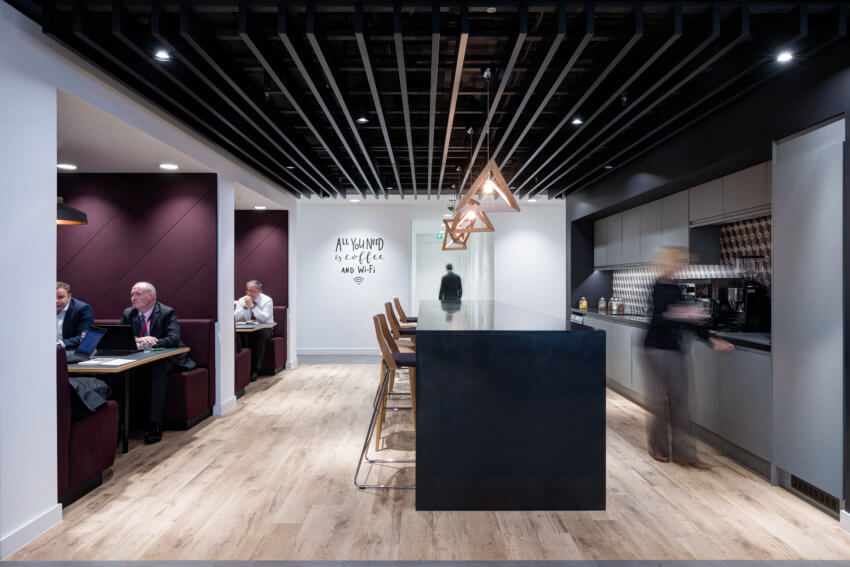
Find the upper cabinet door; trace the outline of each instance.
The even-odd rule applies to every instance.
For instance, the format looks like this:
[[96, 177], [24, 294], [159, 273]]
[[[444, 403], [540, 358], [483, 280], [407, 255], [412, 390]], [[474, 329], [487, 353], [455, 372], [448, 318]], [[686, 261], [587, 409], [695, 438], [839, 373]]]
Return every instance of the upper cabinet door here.
[[723, 196], [724, 214], [729, 214], [770, 204], [768, 185], [767, 164], [763, 163], [734, 173], [723, 177]]
[[618, 265], [623, 263], [622, 256], [623, 258], [623, 239], [622, 214], [619, 213], [606, 218], [608, 231], [606, 261], [608, 265]]
[[663, 229], [662, 242], [664, 246], [682, 246], [686, 247], [689, 245], [688, 220], [688, 191], [682, 191], [662, 199], [662, 215]]
[[663, 231], [662, 214], [662, 202], [659, 200], [645, 204], [638, 208], [640, 212], [640, 262], [645, 263], [652, 261], [652, 254], [655, 249], [662, 246], [663, 240], [662, 235]]
[[722, 179], [717, 179], [694, 187], [689, 190], [689, 220], [692, 222], [722, 216], [724, 212], [723, 203], [724, 185]]
[[606, 265], [606, 253], [607, 231], [607, 219], [601, 219], [594, 222], [594, 267], [596, 268], [601, 267]]
[[622, 264], [633, 264], [641, 262], [641, 210], [639, 207], [622, 212]]

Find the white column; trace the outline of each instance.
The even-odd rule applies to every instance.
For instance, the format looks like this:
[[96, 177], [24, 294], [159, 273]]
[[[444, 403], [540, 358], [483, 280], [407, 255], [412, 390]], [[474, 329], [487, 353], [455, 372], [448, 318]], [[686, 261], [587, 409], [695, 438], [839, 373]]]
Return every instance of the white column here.
[[288, 211], [288, 277], [289, 291], [287, 313], [287, 332], [286, 336], [287, 346], [287, 359], [286, 368], [291, 369], [297, 367], [298, 363], [297, 356], [297, 342], [296, 315], [297, 311], [296, 264], [297, 213], [297, 205], [293, 202]]
[[218, 290], [217, 299], [218, 322], [216, 326], [216, 396], [213, 411], [214, 415], [222, 415], [236, 406], [235, 390], [235, 330], [233, 322], [235, 247], [235, 186], [233, 180], [223, 178], [219, 174], [217, 195], [218, 241], [217, 249], [218, 261]]
[[56, 89], [33, 76], [28, 70], [34, 61], [22, 60], [20, 46], [29, 42], [9, 19], [21, 16], [4, 4], [0, 6], [0, 138], [0, 275], [0, 364], [0, 558], [4, 558], [62, 520], [61, 506], [57, 502], [57, 461], [55, 315], [53, 304], [56, 276], [56, 194], [57, 110]]

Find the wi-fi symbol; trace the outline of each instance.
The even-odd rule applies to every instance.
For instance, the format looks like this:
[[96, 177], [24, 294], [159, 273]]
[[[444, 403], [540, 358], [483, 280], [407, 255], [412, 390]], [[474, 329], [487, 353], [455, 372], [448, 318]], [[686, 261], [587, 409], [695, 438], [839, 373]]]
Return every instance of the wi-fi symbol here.
[[355, 278], [354, 276], [354, 282], [358, 285], [362, 284], [362, 283], [364, 280], [364, 278], [360, 276], [356, 276]]

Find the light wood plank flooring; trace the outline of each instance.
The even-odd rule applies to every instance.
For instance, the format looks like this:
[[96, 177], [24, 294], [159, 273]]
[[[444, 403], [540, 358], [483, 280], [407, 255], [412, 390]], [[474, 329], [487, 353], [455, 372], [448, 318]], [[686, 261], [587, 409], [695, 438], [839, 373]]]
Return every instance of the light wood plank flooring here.
[[[207, 420], [188, 432], [167, 432], [163, 442], [152, 447], [135, 444], [128, 455], [119, 454], [110, 479], [64, 511], [64, 522], [13, 556], [12, 560], [307, 559], [417, 560], [582, 559], [850, 559], [850, 535], [841, 532], [836, 520], [702, 444], [701, 457], [714, 466], [711, 472], [654, 462], [645, 452], [644, 411], [613, 392], [608, 394], [608, 510], [596, 512], [415, 512], [413, 491], [356, 490], [352, 479], [377, 381], [377, 365], [316, 363], [255, 382], [229, 415]], [[386, 453], [403, 454], [398, 450], [414, 446], [409, 412], [395, 412], [385, 430]], [[370, 472], [371, 479], [411, 480], [413, 471], [386, 467]]]

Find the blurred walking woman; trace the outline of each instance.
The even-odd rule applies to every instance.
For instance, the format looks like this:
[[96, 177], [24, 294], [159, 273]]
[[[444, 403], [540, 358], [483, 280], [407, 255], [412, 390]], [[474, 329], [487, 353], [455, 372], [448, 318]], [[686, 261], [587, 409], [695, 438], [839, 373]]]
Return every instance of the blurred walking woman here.
[[[727, 341], [709, 336], [707, 329], [695, 324], [708, 318], [705, 310], [684, 304], [679, 287], [672, 279], [687, 259], [687, 249], [675, 247], [661, 247], [653, 253], [653, 262], [661, 266], [661, 272], [653, 287], [652, 294], [652, 315], [645, 341], [645, 354], [650, 372], [648, 397], [651, 405], [647, 430], [649, 453], [658, 461], [667, 462], [672, 459], [680, 463], [706, 469], [711, 467], [698, 459], [693, 427], [689, 409], [689, 391], [688, 362], [682, 347], [682, 332], [689, 329], [710, 343], [715, 350], [728, 351], [735, 348]], [[668, 427], [672, 429], [672, 448], [668, 436]]]

